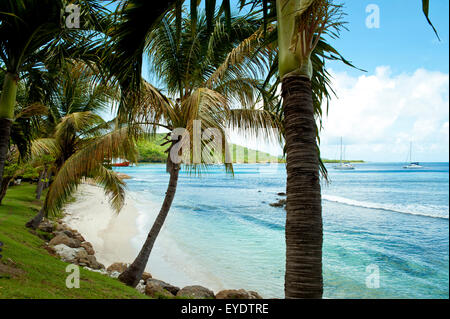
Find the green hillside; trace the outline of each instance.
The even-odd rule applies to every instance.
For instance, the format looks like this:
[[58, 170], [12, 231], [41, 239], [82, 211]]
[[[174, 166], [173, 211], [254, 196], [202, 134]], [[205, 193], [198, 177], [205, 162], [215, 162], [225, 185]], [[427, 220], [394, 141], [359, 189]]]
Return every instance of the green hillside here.
[[[164, 152], [167, 148], [167, 145], [161, 146], [164, 142], [164, 138], [165, 134], [156, 134], [156, 135], [147, 139], [138, 142], [139, 158], [139, 163], [165, 163], [167, 158], [167, 153]], [[283, 158], [278, 158], [267, 153], [250, 149], [239, 145], [231, 144], [230, 149], [232, 155], [233, 163], [262, 163], [271, 161], [274, 162], [278, 161], [282, 162]]]
[[0, 241], [4, 243], [2, 254], [4, 256], [0, 260], [0, 299], [25, 298], [65, 298], [71, 299], [78, 298], [82, 299], [149, 298], [134, 289], [125, 285], [116, 279], [80, 268], [80, 288], [70, 289], [66, 287], [66, 279], [69, 274], [65, 271], [68, 264], [51, 255], [45, 248], [45, 241], [37, 236], [37, 234], [25, 227], [25, 223], [33, 216], [42, 205], [42, 200], [35, 200], [35, 193], [36, 185], [26, 184], [10, 187], [0, 209]]

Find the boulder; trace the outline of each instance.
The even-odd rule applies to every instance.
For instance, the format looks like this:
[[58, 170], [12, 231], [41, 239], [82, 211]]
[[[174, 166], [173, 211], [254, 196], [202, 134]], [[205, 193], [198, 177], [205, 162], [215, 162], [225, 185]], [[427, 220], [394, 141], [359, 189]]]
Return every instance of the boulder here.
[[98, 269], [98, 270], [90, 268], [90, 267], [87, 266], [83, 267], [87, 270], [94, 272], [100, 273], [101, 274], [106, 275], [108, 274], [105, 269]]
[[180, 291], [180, 288], [169, 284], [163, 281], [155, 279], [149, 278], [151, 279], [147, 279], [146, 283], [148, 284], [150, 283], [154, 285], [160, 286], [162, 289], [166, 290], [172, 294], [175, 295]]
[[64, 244], [58, 244], [53, 247], [53, 249], [58, 256], [60, 256], [63, 261], [72, 263], [76, 261], [76, 257], [79, 251], [83, 249], [84, 250], [83, 248], [72, 248]]
[[46, 221], [39, 223], [38, 229], [44, 232], [51, 233], [54, 231], [54, 225], [50, 222]]
[[88, 254], [84, 248], [80, 247], [80, 249], [76, 254], [76, 258], [82, 260], [80, 259], [84, 259], [87, 260]]
[[286, 196], [286, 193], [282, 192], [281, 192], [276, 195], [280, 196]]
[[82, 246], [86, 251], [88, 254], [89, 255], [94, 255], [95, 253], [95, 251], [91, 243], [89, 242], [82, 242], [81, 244], [81, 248]]
[[119, 277], [121, 273], [117, 271], [113, 271], [111, 272], [107, 272], [111, 278], [117, 278]]
[[145, 271], [142, 275], [142, 281], [143, 279], [145, 283], [148, 279], [152, 279], [152, 275], [150, 273], [146, 272]]
[[74, 236], [73, 232], [70, 230], [66, 229], [61, 232], [63, 233], [67, 236], [71, 238], [75, 237]]
[[153, 298], [173, 298], [174, 296], [172, 293], [161, 287], [162, 286], [152, 281], [148, 281], [145, 287], [145, 294]]
[[189, 286], [185, 287], [179, 291], [178, 292], [176, 296], [179, 297], [185, 297], [195, 299], [214, 299], [215, 297], [214, 292], [204, 287], [196, 285], [192, 286]]
[[73, 234], [73, 238], [79, 240], [81, 242], [85, 242], [85, 240], [83, 236], [77, 232]]
[[249, 293], [251, 297], [250, 299], [264, 299], [260, 294], [254, 291], [249, 291]]
[[284, 199], [280, 199], [278, 202], [269, 204], [270, 206], [275, 207], [283, 207], [285, 206], [287, 201]]
[[118, 262], [111, 264], [107, 269], [107, 271], [111, 273], [112, 272], [119, 272], [119, 274], [123, 272], [128, 268], [128, 264], [120, 262]]
[[90, 268], [97, 270], [104, 269], [105, 267], [105, 266], [97, 261], [95, 256], [93, 255], [87, 255], [87, 257], [86, 257], [88, 261], [87, 264]]
[[50, 246], [54, 246], [58, 245], [63, 244], [69, 247], [73, 248], [77, 248], [81, 247], [81, 242], [78, 240], [73, 238], [69, 238], [65, 233], [60, 233], [54, 237], [49, 243]]
[[262, 298], [258, 293], [250, 291], [247, 291], [243, 289], [238, 289], [240, 290], [223, 290], [216, 294], [215, 298], [218, 299], [262, 299]]
[[140, 293], [145, 294], [146, 285], [144, 280], [141, 280], [135, 288], [135, 289], [139, 291]]

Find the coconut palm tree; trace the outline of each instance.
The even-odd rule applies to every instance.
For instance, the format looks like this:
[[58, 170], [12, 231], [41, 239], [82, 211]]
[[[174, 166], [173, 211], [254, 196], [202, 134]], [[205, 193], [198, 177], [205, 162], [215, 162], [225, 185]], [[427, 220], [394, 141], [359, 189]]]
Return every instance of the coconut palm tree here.
[[[205, 15], [200, 15], [193, 33], [191, 19], [184, 19], [181, 28], [177, 27], [175, 16], [170, 15], [163, 18], [158, 28], [151, 32], [147, 45], [151, 58], [151, 66], [153, 73], [162, 84], [165, 95], [148, 83], [144, 84], [141, 91], [140, 104], [135, 109], [127, 110], [136, 123], [147, 123], [151, 129], [160, 126], [170, 131], [171, 138], [167, 142], [168, 146], [167, 169], [170, 176], [168, 188], [160, 211], [137, 257], [127, 270], [119, 276], [119, 280], [131, 286], [137, 285], [147, 264], [152, 248], [168, 214], [176, 192], [181, 162], [172, 156], [185, 148], [190, 152], [184, 158], [187, 169], [196, 172], [214, 163], [224, 163], [227, 172], [233, 173], [231, 161], [226, 161], [227, 154], [226, 131], [228, 125], [239, 128], [252, 123], [259, 127], [277, 128], [276, 118], [269, 112], [256, 106], [263, 93], [261, 89], [261, 81], [256, 80], [258, 74], [264, 70], [264, 58], [269, 51], [265, 49], [256, 50], [257, 44], [262, 41], [263, 32], [260, 24], [251, 16], [232, 18], [230, 28], [226, 29], [224, 19], [216, 16], [214, 27], [210, 32]], [[215, 135], [214, 140], [220, 152], [211, 143], [211, 136], [200, 141], [199, 148], [194, 145], [196, 131], [203, 136], [215, 129], [224, 140]], [[196, 158], [194, 149], [202, 153], [202, 158]], [[254, 59], [245, 58], [244, 51]], [[177, 128], [186, 128], [181, 133]]]
[[87, 42], [85, 37], [87, 30], [101, 29], [100, 20], [104, 12], [98, 0], [82, 0], [77, 2], [80, 9], [80, 29], [65, 28], [65, 21], [60, 14], [66, 12], [66, 6], [72, 2], [68, 0], [22, 0], [18, 1], [6, 0], [0, 2], [0, 67], [5, 72], [0, 99], [0, 183], [2, 179], [4, 163], [8, 148], [16, 101], [17, 90], [19, 81], [25, 77], [27, 72], [38, 66], [48, 59], [60, 60], [67, 55], [74, 55], [85, 50]]
[[43, 130], [48, 130], [45, 134], [33, 141], [31, 151], [33, 158], [40, 159], [44, 156], [50, 156], [54, 159], [55, 175], [50, 187], [43, 206], [39, 213], [27, 223], [27, 227], [36, 228], [44, 216], [58, 212], [84, 178], [91, 178], [103, 187], [110, 198], [113, 208], [119, 211], [123, 205], [124, 197], [124, 184], [112, 170], [108, 168], [108, 164], [115, 158], [126, 158], [134, 162], [136, 161], [136, 150], [134, 138], [138, 131], [127, 127], [116, 127], [109, 122], [105, 122], [98, 113], [109, 108], [117, 97], [117, 91], [104, 83], [95, 82], [97, 74], [80, 62], [69, 66], [61, 71], [55, 90], [51, 93], [48, 107], [49, 112], [42, 126]]
[[[333, 13], [339, 15], [339, 10], [328, 1], [300, 0], [240, 0], [241, 7], [247, 4], [263, 6], [264, 22], [273, 12], [279, 22], [280, 37], [278, 41], [279, 55], [279, 72], [283, 79], [283, 107], [280, 114], [284, 121], [284, 133], [287, 143], [285, 150], [288, 162], [288, 172], [287, 191], [288, 195], [286, 239], [289, 244], [287, 251], [287, 260], [285, 288], [286, 298], [321, 298], [323, 289], [322, 276], [322, 230], [319, 175], [320, 163], [317, 142], [318, 132], [314, 116], [322, 113], [321, 102], [328, 98], [327, 75], [322, 60], [310, 55], [318, 45], [333, 58], [341, 58], [333, 48], [321, 41], [320, 35], [328, 28], [332, 29], [339, 25], [333, 25]], [[137, 32], [136, 41], [130, 46], [134, 50], [124, 50], [123, 61], [129, 61], [125, 65], [126, 69], [132, 66], [139, 76], [142, 65], [141, 54], [145, 46], [145, 38], [150, 28], [139, 28], [141, 21], [133, 20], [130, 14], [127, 27], [120, 30], [124, 35], [121, 43], [131, 44], [132, 38], [125, 35]], [[205, 0], [206, 14], [209, 28], [211, 28], [217, 0]], [[178, 23], [177, 34], [181, 31], [181, 5], [185, 2], [180, 0], [169, 3], [175, 8]], [[191, 28], [195, 33], [198, 1], [191, 0]], [[227, 18], [227, 25], [230, 20], [230, 0], [224, 0], [221, 7]], [[142, 1], [131, 0], [126, 2], [135, 14], [138, 7], [133, 5]], [[430, 23], [428, 16], [429, 0], [422, 0], [424, 13]], [[140, 76], [128, 77], [126, 83], [140, 82]], [[315, 75], [313, 71], [317, 65], [322, 69]], [[305, 101], [299, 108], [297, 103], [301, 100]], [[154, 20], [146, 21], [147, 25], [153, 24]], [[317, 78], [317, 74], [325, 77]]]

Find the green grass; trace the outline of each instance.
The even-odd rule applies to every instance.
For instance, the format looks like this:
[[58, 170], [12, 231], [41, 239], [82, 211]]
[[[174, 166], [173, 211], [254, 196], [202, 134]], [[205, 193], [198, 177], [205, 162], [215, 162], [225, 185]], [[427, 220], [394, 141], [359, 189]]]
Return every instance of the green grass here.
[[34, 200], [35, 185], [25, 184], [20, 186], [14, 186], [9, 189], [0, 209], [0, 241], [4, 243], [2, 255], [3, 257], [0, 261], [0, 299], [27, 298], [62, 298], [98, 299], [113, 298], [149, 298], [134, 289], [126, 286], [116, 279], [100, 274], [88, 271], [80, 267], [80, 288], [68, 289], [65, 284], [68, 274], [65, 270], [68, 264], [52, 256], [44, 249], [45, 242], [27, 229], [24, 225], [31, 217], [35, 215], [42, 202]]

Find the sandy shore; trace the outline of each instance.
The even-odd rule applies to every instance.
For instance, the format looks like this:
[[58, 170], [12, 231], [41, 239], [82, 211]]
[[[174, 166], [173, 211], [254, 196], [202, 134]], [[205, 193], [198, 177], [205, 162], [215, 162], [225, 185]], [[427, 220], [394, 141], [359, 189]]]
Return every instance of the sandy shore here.
[[[112, 210], [104, 193], [100, 187], [84, 184], [79, 187], [75, 196], [76, 201], [66, 206], [63, 221], [70, 227], [79, 231], [87, 241], [92, 244], [96, 252], [96, 259], [107, 267], [115, 262], [122, 262], [131, 263], [137, 255], [145, 239], [147, 233], [159, 209], [159, 204], [146, 202], [144, 210], [138, 199], [134, 198], [127, 194], [125, 205], [121, 212], [117, 214]], [[202, 271], [200, 266], [179, 248], [169, 232], [163, 227], [151, 254], [146, 270], [151, 273], [153, 277], [181, 287], [192, 285], [202, 285], [216, 291], [224, 289], [221, 280], [206, 270]]]
[[114, 262], [132, 262], [136, 256], [130, 240], [138, 234], [136, 223], [138, 212], [128, 198], [121, 212], [117, 214], [112, 210], [103, 191], [100, 187], [84, 184], [79, 187], [76, 196], [76, 201], [66, 206], [63, 221], [70, 227], [77, 230], [82, 234], [84, 238], [92, 244], [96, 252], [97, 259], [107, 267]]

